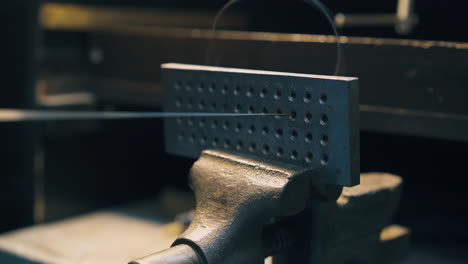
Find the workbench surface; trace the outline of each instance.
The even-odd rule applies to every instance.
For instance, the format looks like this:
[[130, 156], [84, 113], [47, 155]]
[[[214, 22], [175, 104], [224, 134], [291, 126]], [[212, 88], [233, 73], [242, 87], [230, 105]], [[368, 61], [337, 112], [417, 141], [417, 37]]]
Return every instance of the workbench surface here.
[[[0, 235], [0, 264], [35, 264], [39, 263], [56, 264], [114, 264], [119, 263], [124, 264], [131, 260], [153, 253], [168, 247], [177, 236], [179, 231], [169, 220], [158, 215], [157, 202], [153, 200], [131, 204], [126, 206], [99, 211], [85, 215], [47, 224], [34, 226]], [[401, 264], [425, 263], [430, 264], [440, 263], [451, 264], [458, 264], [467, 263], [468, 255], [462, 248], [450, 248], [438, 246], [425, 246], [415, 245], [409, 258]]]

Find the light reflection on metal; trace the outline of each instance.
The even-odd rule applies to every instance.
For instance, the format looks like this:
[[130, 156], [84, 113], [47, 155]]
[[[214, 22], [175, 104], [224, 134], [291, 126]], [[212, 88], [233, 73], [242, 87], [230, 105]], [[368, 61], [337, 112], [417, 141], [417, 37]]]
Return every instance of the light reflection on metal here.
[[[210, 39], [215, 38], [219, 40], [224, 40], [257, 41], [280, 42], [307, 43], [330, 43], [334, 44], [337, 40], [335, 36], [327, 35], [303, 34], [260, 32], [235, 31], [227, 30], [217, 30], [214, 34], [211, 30], [203, 29], [165, 28], [159, 27], [144, 27], [136, 28], [122, 26], [122, 27], [110, 29], [112, 32], [136, 35], [180, 39]], [[369, 37], [357, 37], [339, 36], [340, 43], [345, 44], [387, 46], [403, 46], [428, 49], [428, 48], [443, 48], [468, 49], [468, 43], [461, 42], [420, 40], [404, 39], [375, 38]]]
[[11, 109], [0, 109], [0, 123], [5, 122], [45, 121], [62, 120], [92, 120], [131, 119], [172, 118], [199, 117], [245, 117], [274, 117], [289, 116], [289, 114], [280, 114], [274, 113], [270, 114], [264, 113], [208, 113], [172, 112], [130, 112], [108, 111], [63, 111], [33, 110]]
[[[117, 28], [124, 26], [136, 27], [137, 26], [151, 27], [158, 26], [186, 26], [208, 28], [211, 26], [214, 14], [213, 12], [186, 10], [181, 11], [168, 9], [111, 8], [98, 7], [68, 4], [46, 3], [41, 6], [39, 20], [40, 24], [43, 29], [54, 30], [97, 30]], [[235, 15], [226, 15], [223, 19], [223, 26], [232, 26], [236, 28], [242, 28], [248, 25], [249, 21], [246, 17]]]
[[397, 9], [396, 14], [346, 14], [340, 13], [335, 16], [335, 22], [338, 27], [373, 27], [390, 26], [394, 26], [397, 33], [404, 35], [410, 34], [414, 28], [418, 23], [418, 15], [413, 12], [414, 8], [414, 0], [398, 0]]

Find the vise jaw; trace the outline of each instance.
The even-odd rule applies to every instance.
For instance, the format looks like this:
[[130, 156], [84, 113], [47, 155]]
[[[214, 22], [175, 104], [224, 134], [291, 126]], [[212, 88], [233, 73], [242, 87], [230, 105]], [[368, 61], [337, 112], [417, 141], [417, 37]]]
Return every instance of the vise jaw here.
[[[287, 229], [273, 228], [280, 225], [282, 219], [298, 214], [305, 209], [314, 186], [312, 174], [320, 170], [306, 170], [297, 166], [275, 162], [264, 161], [254, 156], [240, 155], [214, 150], [205, 150], [193, 166], [190, 173], [191, 184], [196, 196], [196, 210], [192, 222], [186, 231], [174, 242], [173, 247], [180, 249], [184, 246], [186, 253], [182, 254], [170, 254], [164, 253], [165, 259], [160, 262], [161, 255], [152, 256], [133, 262], [141, 264], [172, 263], [224, 263], [229, 264], [248, 263], [263, 263], [264, 259], [270, 254], [281, 249], [282, 245], [272, 244], [271, 238], [275, 237], [277, 232], [283, 232]], [[342, 188], [330, 188], [325, 191], [314, 191], [314, 196], [321, 195], [327, 198], [334, 196], [335, 201]], [[298, 237], [293, 229], [286, 231], [291, 240], [284, 244], [292, 244]], [[169, 251], [175, 252], [173, 248]]]
[[184, 244], [195, 245], [203, 253], [204, 263], [262, 263], [266, 257], [265, 253], [270, 249], [264, 247], [262, 236], [263, 228], [271, 221], [296, 214], [304, 210], [309, 194], [309, 184], [307, 174], [311, 171], [303, 171], [293, 166], [287, 165], [275, 165], [259, 161], [254, 159], [213, 150], [208, 150], [203, 152], [200, 158], [193, 166], [190, 174], [193, 188], [196, 196], [196, 211], [190, 226], [180, 238], [173, 245]]

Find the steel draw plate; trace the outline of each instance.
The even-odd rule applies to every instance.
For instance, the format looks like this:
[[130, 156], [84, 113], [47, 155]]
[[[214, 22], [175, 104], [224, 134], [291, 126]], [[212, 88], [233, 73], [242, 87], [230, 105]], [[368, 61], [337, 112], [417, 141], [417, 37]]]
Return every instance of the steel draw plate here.
[[308, 168], [320, 168], [319, 178], [323, 183], [350, 186], [359, 184], [359, 94], [357, 78], [274, 72], [171, 63], [162, 65], [162, 86], [165, 92], [164, 111], [171, 112], [238, 113], [269, 113], [288, 114], [288, 116], [262, 116], [215, 118], [200, 117], [169, 119], [165, 120], [165, 137], [166, 151], [171, 154], [195, 158], [205, 149], [217, 149], [269, 159]]

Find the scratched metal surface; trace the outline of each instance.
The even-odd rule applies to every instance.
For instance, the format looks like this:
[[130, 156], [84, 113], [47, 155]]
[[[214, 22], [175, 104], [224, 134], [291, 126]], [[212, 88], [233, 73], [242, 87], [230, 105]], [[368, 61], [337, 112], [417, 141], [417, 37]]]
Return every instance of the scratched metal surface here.
[[325, 183], [351, 186], [359, 183], [359, 115], [357, 78], [271, 72], [178, 64], [163, 64], [162, 69], [162, 86], [166, 94], [164, 110], [169, 112], [176, 111], [194, 112], [285, 113], [291, 115], [280, 117], [202, 118], [181, 118], [173, 120], [165, 120], [165, 140], [167, 152], [177, 155], [197, 158], [203, 149], [220, 149], [259, 156], [265, 158], [293, 164], [308, 168], [321, 168], [320, 179]]

